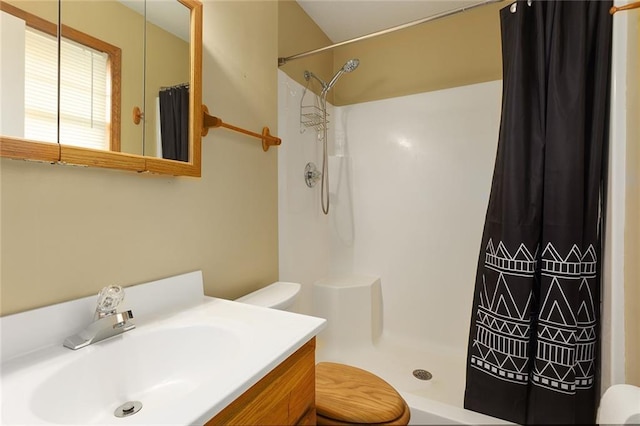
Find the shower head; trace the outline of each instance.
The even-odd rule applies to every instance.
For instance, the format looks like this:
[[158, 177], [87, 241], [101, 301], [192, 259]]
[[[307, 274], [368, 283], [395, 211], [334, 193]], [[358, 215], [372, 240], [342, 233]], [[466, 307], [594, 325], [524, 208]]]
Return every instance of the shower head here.
[[358, 67], [359, 63], [359, 59], [354, 58], [347, 61], [341, 69], [345, 72], [351, 72], [355, 70]]
[[341, 75], [346, 72], [348, 73], [354, 71], [358, 67], [359, 63], [359, 59], [349, 59], [343, 66], [334, 76], [330, 81], [323, 89], [322, 93], [327, 93], [335, 84]]

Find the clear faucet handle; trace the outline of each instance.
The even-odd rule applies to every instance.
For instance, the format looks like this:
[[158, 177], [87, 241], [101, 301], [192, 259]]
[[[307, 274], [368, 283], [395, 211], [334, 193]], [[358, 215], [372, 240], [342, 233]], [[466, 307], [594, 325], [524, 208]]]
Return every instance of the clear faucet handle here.
[[108, 313], [114, 311], [124, 298], [124, 291], [121, 286], [115, 285], [111, 285], [103, 288], [98, 294], [98, 299], [96, 311], [100, 313]]

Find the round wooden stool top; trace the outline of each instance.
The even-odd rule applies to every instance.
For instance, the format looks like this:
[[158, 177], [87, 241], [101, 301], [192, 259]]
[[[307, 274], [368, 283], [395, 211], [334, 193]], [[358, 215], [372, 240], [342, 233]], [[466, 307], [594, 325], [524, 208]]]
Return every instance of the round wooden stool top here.
[[326, 362], [316, 364], [316, 407], [318, 416], [327, 418], [346, 423], [362, 423], [366, 424], [387, 423], [398, 421], [402, 417], [408, 417], [408, 407], [403, 399], [392, 386], [379, 377], [365, 370], [342, 364]]

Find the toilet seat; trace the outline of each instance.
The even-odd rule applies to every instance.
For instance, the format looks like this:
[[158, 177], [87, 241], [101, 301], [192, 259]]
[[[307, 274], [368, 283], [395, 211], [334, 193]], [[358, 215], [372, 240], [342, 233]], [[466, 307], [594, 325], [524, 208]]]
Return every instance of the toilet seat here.
[[410, 409], [404, 400], [391, 385], [379, 377], [365, 370], [344, 364], [321, 362], [316, 365], [316, 399], [317, 423], [338, 425], [355, 424], [406, 425], [410, 417]]

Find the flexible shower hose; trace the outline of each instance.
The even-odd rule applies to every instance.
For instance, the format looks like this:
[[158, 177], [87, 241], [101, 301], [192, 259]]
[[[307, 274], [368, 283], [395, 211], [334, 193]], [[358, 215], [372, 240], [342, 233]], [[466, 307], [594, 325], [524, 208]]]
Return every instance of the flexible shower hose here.
[[322, 169], [321, 192], [321, 200], [322, 210], [325, 215], [328, 215], [330, 205], [328, 185], [329, 186], [328, 166], [327, 137], [327, 126], [326, 95], [326, 91], [323, 91], [324, 95], [322, 97], [323, 123], [323, 154]]

